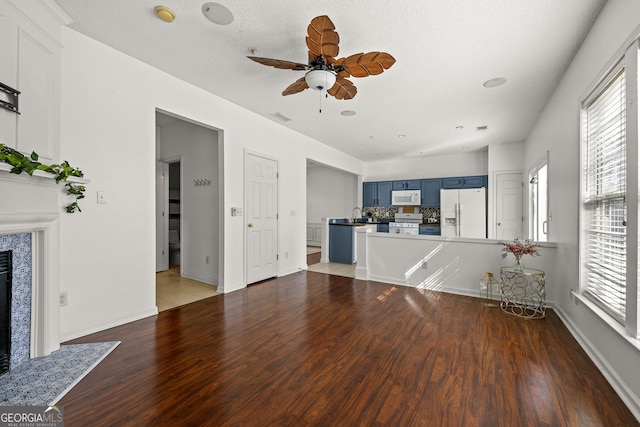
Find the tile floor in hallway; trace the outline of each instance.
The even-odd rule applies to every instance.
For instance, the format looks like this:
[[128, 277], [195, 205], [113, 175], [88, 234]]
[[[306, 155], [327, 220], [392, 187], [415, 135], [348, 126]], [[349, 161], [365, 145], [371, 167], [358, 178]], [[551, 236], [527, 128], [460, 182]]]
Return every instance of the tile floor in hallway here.
[[[336, 263], [326, 263], [318, 262], [307, 266], [308, 271], [330, 274], [341, 276], [354, 278], [356, 265], [355, 264], [351, 265]], [[307, 246], [307, 255], [308, 255], [320, 252], [320, 247], [311, 246]]]
[[211, 285], [186, 278], [180, 276], [180, 266], [172, 266], [169, 270], [156, 273], [156, 303], [159, 311], [162, 311], [193, 302], [219, 294], [215, 285]]

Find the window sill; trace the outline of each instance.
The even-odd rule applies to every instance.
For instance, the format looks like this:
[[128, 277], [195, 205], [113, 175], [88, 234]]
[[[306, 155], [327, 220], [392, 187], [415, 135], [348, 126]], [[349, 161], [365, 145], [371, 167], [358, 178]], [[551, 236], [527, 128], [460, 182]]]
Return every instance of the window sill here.
[[629, 334], [625, 329], [623, 325], [618, 322], [607, 313], [588, 298], [574, 291], [573, 290], [572, 294], [577, 300], [591, 311], [597, 316], [616, 333], [623, 339], [629, 343], [634, 349], [640, 353], [640, 340], [629, 335]]

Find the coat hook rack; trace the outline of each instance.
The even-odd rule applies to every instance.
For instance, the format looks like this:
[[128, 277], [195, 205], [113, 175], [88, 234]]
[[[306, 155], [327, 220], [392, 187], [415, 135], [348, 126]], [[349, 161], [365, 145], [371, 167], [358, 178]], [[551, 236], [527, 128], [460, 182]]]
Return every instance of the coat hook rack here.
[[207, 179], [194, 179], [193, 181], [195, 186], [210, 186], [211, 184], [209, 180]]
[[0, 107], [4, 108], [17, 114], [20, 114], [18, 107], [18, 96], [20, 92], [0, 82], [0, 91], [8, 95], [8, 101], [0, 100]]

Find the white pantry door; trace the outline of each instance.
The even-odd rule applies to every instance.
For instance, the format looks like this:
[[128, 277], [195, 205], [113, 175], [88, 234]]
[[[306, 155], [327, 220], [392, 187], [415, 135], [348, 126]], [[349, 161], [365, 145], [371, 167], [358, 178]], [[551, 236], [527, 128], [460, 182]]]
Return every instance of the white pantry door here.
[[523, 222], [523, 212], [522, 208], [523, 200], [523, 188], [522, 173], [505, 173], [496, 175], [496, 216], [495, 233], [496, 239], [505, 240], [511, 240], [517, 237], [522, 238]]
[[246, 200], [245, 207], [246, 235], [247, 284], [253, 283], [277, 276], [277, 240], [278, 232], [277, 215], [278, 163], [274, 160], [252, 154], [245, 153], [245, 190]]

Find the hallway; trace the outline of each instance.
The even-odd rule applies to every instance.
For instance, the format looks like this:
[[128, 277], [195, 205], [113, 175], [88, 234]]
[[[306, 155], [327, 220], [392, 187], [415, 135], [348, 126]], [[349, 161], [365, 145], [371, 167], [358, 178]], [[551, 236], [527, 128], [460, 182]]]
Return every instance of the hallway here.
[[180, 265], [174, 265], [168, 270], [156, 273], [156, 304], [159, 311], [163, 311], [187, 304], [219, 294], [217, 291], [217, 286], [211, 285], [186, 278], [180, 277]]

